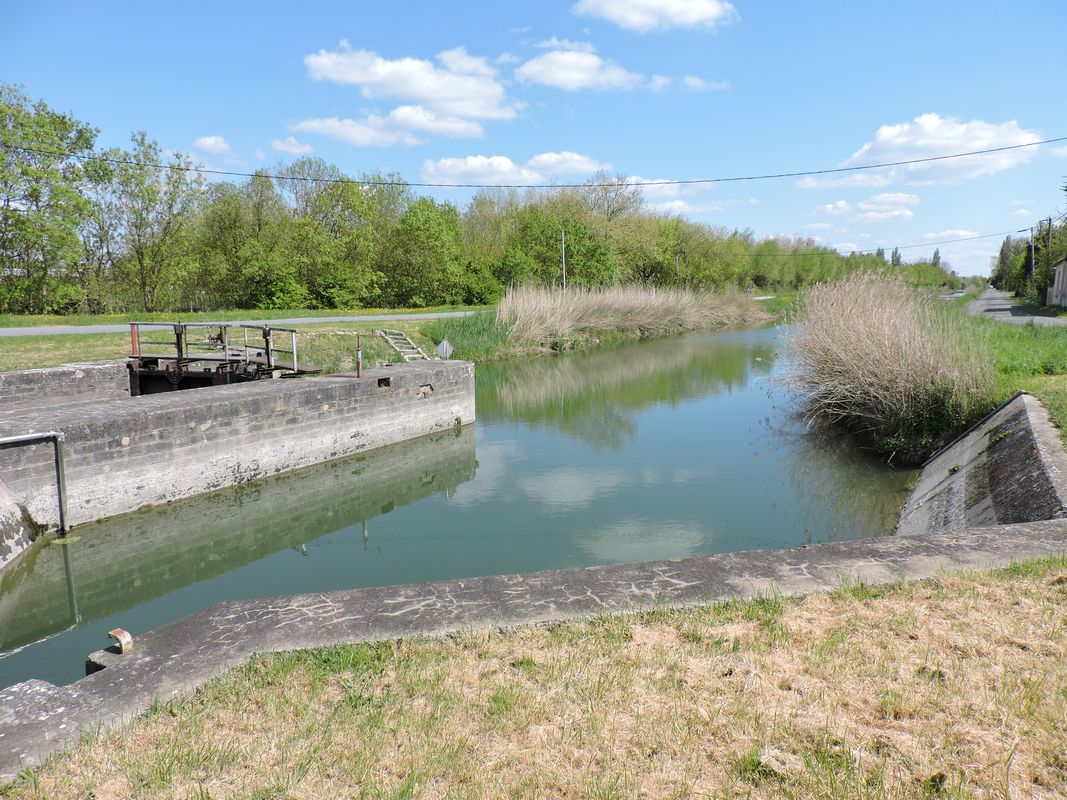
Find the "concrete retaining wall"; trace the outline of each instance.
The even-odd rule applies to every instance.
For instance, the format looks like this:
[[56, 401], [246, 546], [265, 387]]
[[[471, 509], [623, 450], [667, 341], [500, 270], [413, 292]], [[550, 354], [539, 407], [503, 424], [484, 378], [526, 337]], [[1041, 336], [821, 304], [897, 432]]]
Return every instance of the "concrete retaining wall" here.
[[1037, 399], [1022, 393], [934, 457], [925, 467], [901, 514], [897, 534], [912, 535], [942, 529], [1040, 521], [1067, 516], [1067, 459], [1058, 432], [1050, 423], [1046, 412]]
[[17, 504], [4, 483], [0, 480], [0, 568], [2, 568], [29, 547], [33, 539], [29, 528], [25, 521], [23, 511]]
[[0, 372], [0, 409], [6, 409], [16, 406], [31, 406], [36, 408], [92, 400], [112, 400], [129, 397], [129, 374], [124, 361], [69, 364], [54, 368]]
[[[40, 409], [0, 409], [0, 436], [51, 430], [64, 432], [70, 523], [76, 525], [242, 483], [468, 423], [474, 421], [474, 375], [470, 362], [420, 362], [368, 371], [361, 380], [350, 376], [266, 381]], [[36, 523], [53, 527], [59, 525], [51, 444], [0, 451], [0, 477]]]

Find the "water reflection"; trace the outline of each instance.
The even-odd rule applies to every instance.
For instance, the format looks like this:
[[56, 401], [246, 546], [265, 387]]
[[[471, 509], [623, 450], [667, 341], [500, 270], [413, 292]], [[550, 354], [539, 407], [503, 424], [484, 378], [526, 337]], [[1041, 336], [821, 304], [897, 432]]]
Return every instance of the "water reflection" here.
[[637, 343], [604, 350], [479, 367], [477, 378], [477, 413], [482, 420], [506, 419], [553, 427], [598, 447], [618, 450], [638, 436], [637, 412], [657, 403], [673, 407], [682, 402], [747, 386], [753, 375], [767, 375], [773, 368], [777, 349], [770, 343], [753, 346], [752, 342], [723, 335], [718, 338], [707, 337]]
[[448, 493], [475, 476], [474, 429], [469, 426], [214, 494], [77, 528], [78, 541], [71, 545], [35, 547], [0, 578], [0, 650], [10, 650], [52, 634], [152, 600], [180, 588], [218, 576], [287, 548], [307, 554], [307, 544], [323, 535], [360, 524], [365, 547], [369, 543], [370, 520], [391, 510], [437, 493]]

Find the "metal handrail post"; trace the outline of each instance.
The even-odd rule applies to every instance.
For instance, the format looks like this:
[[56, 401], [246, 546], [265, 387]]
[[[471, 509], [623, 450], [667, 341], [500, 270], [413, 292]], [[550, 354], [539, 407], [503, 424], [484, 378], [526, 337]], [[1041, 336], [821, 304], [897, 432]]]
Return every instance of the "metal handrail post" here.
[[57, 486], [60, 530], [64, 534], [69, 530], [67, 496], [65, 484], [65, 474], [63, 448], [65, 438], [62, 432], [54, 431], [18, 435], [0, 438], [0, 450], [18, 446], [48, 441], [52, 442], [54, 446], [54, 458]]
[[297, 334], [295, 330], [291, 332], [292, 349], [293, 363], [293, 372], [298, 373], [297, 339]]

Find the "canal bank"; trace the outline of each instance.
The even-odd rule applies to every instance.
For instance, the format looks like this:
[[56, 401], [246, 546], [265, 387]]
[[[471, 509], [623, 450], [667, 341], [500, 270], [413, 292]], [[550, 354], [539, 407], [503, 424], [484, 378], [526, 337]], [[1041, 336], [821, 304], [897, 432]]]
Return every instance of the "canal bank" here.
[[[79, 525], [346, 456], [472, 422], [475, 418], [473, 365], [466, 362], [425, 361], [366, 371], [362, 378], [351, 376], [262, 381], [135, 397], [106, 397], [73, 402], [7, 404], [0, 412], [0, 438], [53, 430], [63, 435], [68, 525]], [[0, 451], [0, 480], [36, 525], [54, 529], [60, 523], [59, 489], [53, 444], [44, 442]]]

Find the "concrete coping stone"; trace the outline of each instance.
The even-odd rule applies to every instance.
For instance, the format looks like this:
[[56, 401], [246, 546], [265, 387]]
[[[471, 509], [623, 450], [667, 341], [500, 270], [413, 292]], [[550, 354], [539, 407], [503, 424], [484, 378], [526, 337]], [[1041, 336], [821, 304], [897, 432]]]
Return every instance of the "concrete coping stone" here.
[[887, 537], [805, 546], [788, 550], [761, 550], [682, 559], [359, 589], [222, 603], [135, 638], [133, 652], [107, 661], [113, 664], [66, 687], [30, 679], [0, 692], [0, 778], [11, 780], [25, 767], [39, 764], [50, 754], [77, 744], [82, 733], [96, 726], [117, 727], [148, 709], [155, 700], [180, 697], [259, 652], [273, 652], [419, 636], [435, 636], [477, 628], [539, 624], [603, 614], [691, 606], [774, 593], [791, 596], [832, 589], [846, 583], [880, 584], [933, 578], [947, 571], [983, 569], [1007, 565], [1016, 560], [1067, 554], [1067, 519], [939, 532], [908, 537]]

